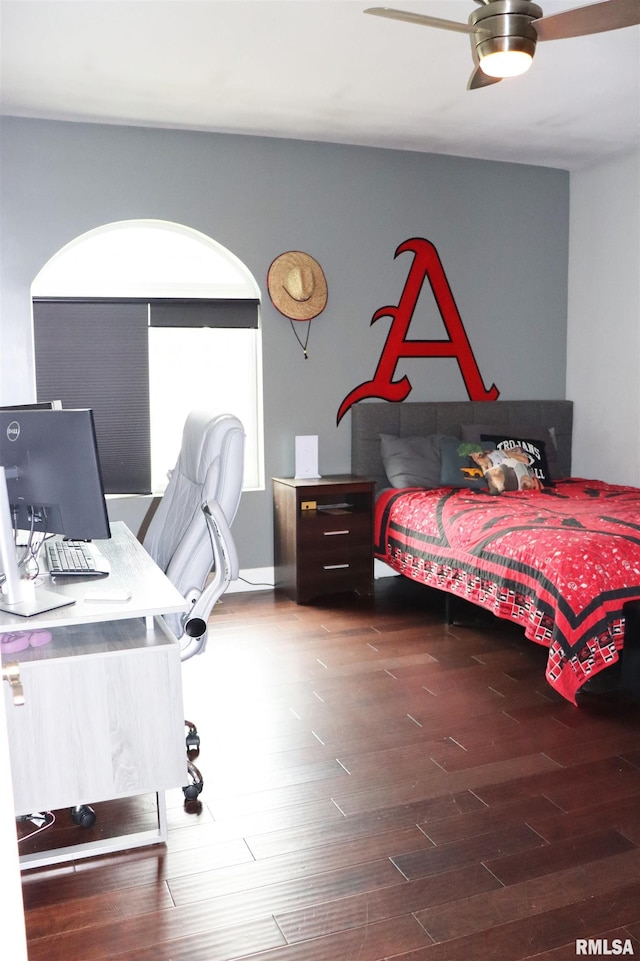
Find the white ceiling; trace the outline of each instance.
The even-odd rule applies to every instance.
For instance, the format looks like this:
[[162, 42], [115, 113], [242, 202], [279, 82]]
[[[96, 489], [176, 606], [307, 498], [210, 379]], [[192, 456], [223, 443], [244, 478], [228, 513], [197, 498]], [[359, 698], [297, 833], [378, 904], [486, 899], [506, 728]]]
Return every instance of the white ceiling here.
[[[379, 146], [537, 164], [576, 170], [640, 144], [640, 26], [579, 39], [539, 43], [530, 73], [483, 89], [467, 92], [466, 85], [473, 66], [469, 40], [466, 35], [367, 16], [361, 12], [376, 0], [39, 0], [0, 0], [0, 110], [5, 115], [227, 132]], [[476, 6], [473, 0], [385, 0], [398, 8], [464, 21]], [[546, 15], [586, 3], [539, 0]]]

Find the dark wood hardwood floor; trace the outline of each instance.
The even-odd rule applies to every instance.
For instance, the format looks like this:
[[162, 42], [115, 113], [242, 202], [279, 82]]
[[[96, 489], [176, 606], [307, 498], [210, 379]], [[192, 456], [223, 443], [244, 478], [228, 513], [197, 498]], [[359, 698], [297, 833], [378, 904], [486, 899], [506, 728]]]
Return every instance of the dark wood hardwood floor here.
[[[248, 958], [257, 961], [565, 961], [579, 955], [577, 939], [606, 939], [599, 947], [620, 946], [640, 957], [640, 707], [630, 695], [618, 691], [585, 693], [577, 709], [556, 696], [544, 679], [545, 651], [524, 639], [521, 630], [466, 607], [452, 627], [444, 626], [442, 596], [394, 577], [377, 581], [374, 599], [339, 596], [301, 607], [271, 592], [227, 595], [212, 617], [208, 652], [183, 664], [186, 711], [196, 720], [203, 741], [198, 762], [206, 782], [198, 811], [185, 811], [180, 791], [169, 794], [169, 844], [24, 873], [23, 886], [30, 961], [228, 961]], [[153, 797], [97, 806], [96, 835], [138, 827], [153, 816]], [[23, 846], [63, 844], [89, 836], [58, 811], [56, 825]]]

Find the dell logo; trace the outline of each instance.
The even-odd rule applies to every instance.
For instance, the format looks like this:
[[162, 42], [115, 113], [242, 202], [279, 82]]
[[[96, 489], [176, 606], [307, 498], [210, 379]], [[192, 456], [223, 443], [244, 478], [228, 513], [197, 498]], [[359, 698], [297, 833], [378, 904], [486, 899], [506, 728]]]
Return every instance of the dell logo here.
[[16, 421], [12, 421], [8, 426], [6, 431], [7, 437], [9, 441], [15, 441], [19, 438], [20, 432], [20, 424]]

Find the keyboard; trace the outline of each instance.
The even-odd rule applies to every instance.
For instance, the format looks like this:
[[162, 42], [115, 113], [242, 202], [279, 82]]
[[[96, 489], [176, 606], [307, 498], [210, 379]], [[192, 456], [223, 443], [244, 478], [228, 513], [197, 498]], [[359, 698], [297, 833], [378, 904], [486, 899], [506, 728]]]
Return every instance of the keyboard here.
[[47, 566], [51, 575], [104, 576], [110, 573], [110, 568], [108, 560], [85, 542], [73, 541], [54, 540], [45, 542], [45, 553]]

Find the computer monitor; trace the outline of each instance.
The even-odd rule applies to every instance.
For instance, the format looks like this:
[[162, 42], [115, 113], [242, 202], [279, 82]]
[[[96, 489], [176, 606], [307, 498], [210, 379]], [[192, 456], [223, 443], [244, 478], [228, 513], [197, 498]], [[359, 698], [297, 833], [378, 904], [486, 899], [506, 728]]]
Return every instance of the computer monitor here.
[[83, 540], [110, 538], [110, 533], [92, 410], [24, 409], [20, 410], [0, 410], [0, 569], [5, 575], [0, 606], [4, 610], [27, 616], [71, 603], [69, 598], [36, 588], [30, 582], [20, 578], [15, 551], [14, 534], [15, 529], [63, 535], [69, 538]]
[[11, 411], [50, 409], [54, 408], [58, 409], [62, 407], [61, 401], [57, 400], [56, 401], [38, 402], [28, 404], [10, 405], [0, 407], [0, 410]]

